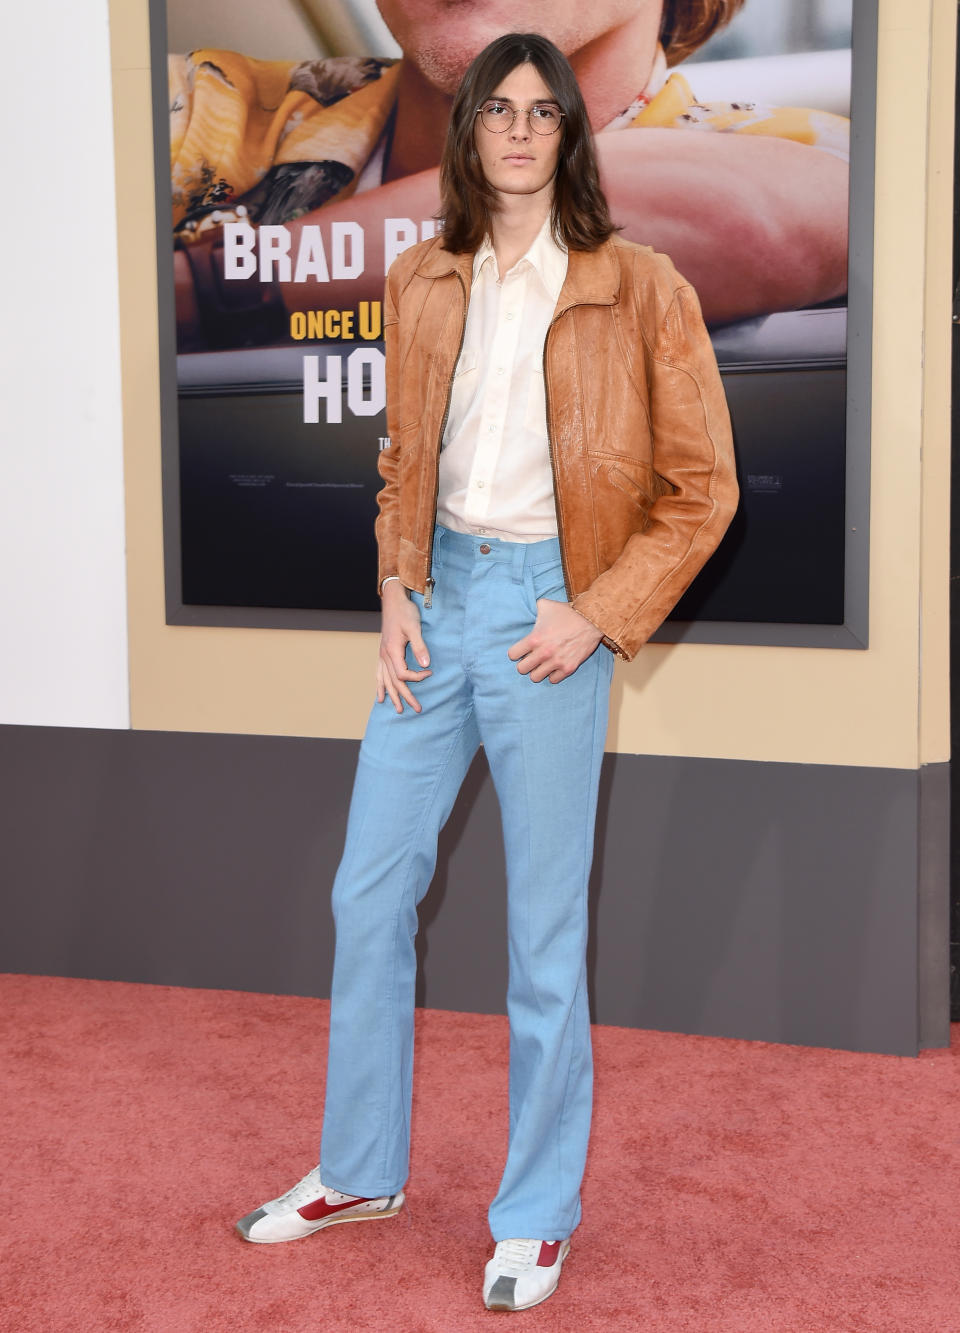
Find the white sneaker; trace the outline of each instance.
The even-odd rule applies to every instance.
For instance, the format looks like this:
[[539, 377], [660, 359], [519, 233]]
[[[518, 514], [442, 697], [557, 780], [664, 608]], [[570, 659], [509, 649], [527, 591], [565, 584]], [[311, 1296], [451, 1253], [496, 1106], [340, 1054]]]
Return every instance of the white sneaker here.
[[486, 1264], [483, 1291], [484, 1304], [491, 1310], [510, 1311], [526, 1309], [547, 1299], [557, 1287], [562, 1264], [570, 1249], [570, 1239], [550, 1242], [537, 1239], [508, 1239], [497, 1242], [494, 1257]]
[[302, 1238], [328, 1226], [349, 1221], [372, 1220], [396, 1215], [403, 1206], [404, 1198], [402, 1191], [389, 1197], [365, 1198], [341, 1193], [323, 1186], [317, 1166], [284, 1195], [262, 1205], [238, 1221], [235, 1227], [245, 1240], [261, 1243], [273, 1243]]

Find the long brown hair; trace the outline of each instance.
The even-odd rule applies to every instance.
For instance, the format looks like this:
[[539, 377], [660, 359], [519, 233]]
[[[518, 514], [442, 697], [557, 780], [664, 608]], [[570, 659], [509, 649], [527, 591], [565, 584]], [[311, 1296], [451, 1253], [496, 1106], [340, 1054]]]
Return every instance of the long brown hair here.
[[676, 65], [705, 43], [716, 31], [730, 22], [744, 4], [746, 0], [664, 0], [660, 32], [660, 41], [665, 50], [668, 66]]
[[560, 153], [554, 181], [552, 220], [555, 235], [571, 250], [594, 250], [615, 230], [599, 178], [588, 115], [573, 70], [559, 48], [538, 33], [508, 33], [494, 40], [472, 61], [455, 95], [440, 170], [441, 207], [438, 215], [443, 227], [443, 247], [454, 252], [475, 252], [490, 231], [497, 195], [484, 176], [474, 141], [477, 108], [491, 96], [503, 78], [519, 65], [530, 62], [545, 82], [563, 114]]

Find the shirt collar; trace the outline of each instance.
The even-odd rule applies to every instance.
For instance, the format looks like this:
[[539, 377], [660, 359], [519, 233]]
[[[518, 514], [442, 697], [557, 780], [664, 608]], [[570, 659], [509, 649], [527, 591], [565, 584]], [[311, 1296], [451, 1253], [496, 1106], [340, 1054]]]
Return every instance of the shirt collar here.
[[[514, 267], [527, 263], [536, 271], [547, 293], [555, 303], [558, 298], [567, 272], [567, 248], [554, 237], [549, 212], [536, 237], [526, 252]], [[485, 263], [490, 261], [494, 274], [498, 276], [497, 263], [492, 241], [487, 236], [474, 256], [472, 278], [475, 283]]]

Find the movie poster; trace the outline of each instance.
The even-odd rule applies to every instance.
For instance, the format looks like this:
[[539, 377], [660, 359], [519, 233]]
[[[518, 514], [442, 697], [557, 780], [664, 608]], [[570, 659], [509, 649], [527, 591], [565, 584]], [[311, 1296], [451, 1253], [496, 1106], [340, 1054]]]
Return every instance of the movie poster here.
[[187, 606], [377, 610], [375, 535], [378, 451], [387, 447], [381, 303], [385, 270], [404, 248], [435, 233], [438, 164], [452, 93], [472, 56], [500, 32], [526, 28], [543, 32], [568, 53], [584, 92], [612, 213], [626, 237], [665, 252], [697, 288], [718, 356], [733, 419], [742, 494], [740, 510], [720, 549], [673, 614], [680, 619], [828, 624], [843, 622], [846, 306], [851, 0], [604, 0], [537, 5], [497, 0], [455, 5], [434, 0], [166, 0], [170, 229], [175, 284], [181, 598]]

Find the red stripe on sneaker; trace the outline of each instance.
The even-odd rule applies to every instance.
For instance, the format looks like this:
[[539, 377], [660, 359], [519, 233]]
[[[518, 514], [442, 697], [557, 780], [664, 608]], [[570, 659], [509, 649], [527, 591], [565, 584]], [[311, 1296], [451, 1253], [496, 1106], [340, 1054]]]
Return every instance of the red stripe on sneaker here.
[[548, 1242], [544, 1241], [541, 1245], [540, 1253], [537, 1262], [537, 1266], [553, 1266], [556, 1262], [562, 1241]]
[[330, 1203], [323, 1197], [296, 1210], [304, 1219], [309, 1221], [322, 1219], [327, 1216], [352, 1207], [361, 1202], [369, 1201], [362, 1198], [351, 1199], [341, 1203]]

